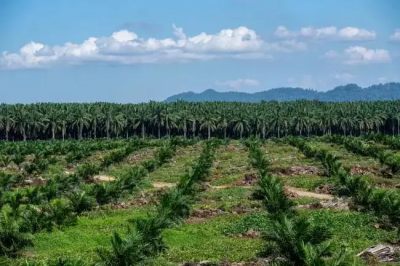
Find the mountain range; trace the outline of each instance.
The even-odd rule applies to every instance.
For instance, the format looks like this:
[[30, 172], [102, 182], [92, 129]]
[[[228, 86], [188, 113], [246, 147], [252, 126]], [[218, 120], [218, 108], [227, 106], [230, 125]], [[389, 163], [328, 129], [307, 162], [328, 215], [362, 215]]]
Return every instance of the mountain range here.
[[313, 100], [339, 102], [348, 101], [368, 101], [391, 100], [400, 100], [400, 83], [390, 83], [374, 85], [364, 88], [361, 87], [355, 84], [349, 84], [342, 86], [335, 87], [334, 89], [324, 92], [309, 89], [285, 87], [281, 88], [276, 88], [264, 91], [254, 93], [238, 92], [218, 92], [212, 89], [208, 89], [201, 93], [187, 92], [181, 93], [167, 98], [164, 102], [172, 102], [180, 100], [194, 102], [219, 101], [246, 102], [277, 101]]

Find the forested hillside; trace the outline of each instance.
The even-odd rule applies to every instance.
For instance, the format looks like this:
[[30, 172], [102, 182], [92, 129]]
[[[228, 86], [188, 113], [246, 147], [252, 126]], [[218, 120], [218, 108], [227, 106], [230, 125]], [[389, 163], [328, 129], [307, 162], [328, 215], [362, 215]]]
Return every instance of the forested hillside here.
[[10, 140], [108, 138], [126, 138], [137, 134], [143, 138], [151, 136], [159, 138], [172, 135], [181, 135], [187, 137], [199, 136], [205, 138], [213, 136], [223, 138], [240, 138], [250, 136], [260, 136], [264, 138], [275, 136], [279, 137], [291, 134], [296, 135], [320, 135], [328, 133], [336, 133], [346, 135], [357, 135], [370, 132], [379, 132], [389, 134], [400, 134], [400, 101], [352, 102], [332, 103], [316, 101], [273, 102], [249, 103], [217, 102], [199, 103], [177, 101], [171, 104], [154, 102], [138, 104], [89, 103], [85, 104], [71, 103], [66, 104], [48, 103], [43, 103], [24, 105], [0, 105], [0, 139]]
[[187, 92], [172, 96], [166, 99], [165, 102], [171, 102], [180, 100], [196, 102], [215, 101], [228, 101], [251, 102], [269, 101], [273, 100], [280, 101], [308, 100], [331, 101], [337, 102], [346, 101], [367, 101], [390, 100], [396, 100], [400, 99], [400, 83], [387, 83], [385, 84], [374, 85], [366, 88], [362, 88], [355, 84], [350, 84], [337, 87], [332, 90], [325, 92], [321, 92], [314, 90], [298, 88], [278, 88], [255, 93], [235, 92], [219, 92], [210, 89], [198, 94], [191, 92]]

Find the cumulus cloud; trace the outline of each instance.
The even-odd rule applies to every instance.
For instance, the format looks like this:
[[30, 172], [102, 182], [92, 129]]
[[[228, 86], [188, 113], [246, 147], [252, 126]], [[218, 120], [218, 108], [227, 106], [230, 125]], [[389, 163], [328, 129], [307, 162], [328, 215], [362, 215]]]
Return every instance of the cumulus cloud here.
[[396, 29], [394, 33], [390, 36], [390, 39], [394, 41], [400, 41], [400, 29]]
[[341, 60], [344, 64], [349, 65], [375, 64], [380, 63], [387, 63], [391, 62], [391, 56], [388, 50], [382, 49], [370, 49], [360, 46], [351, 46], [344, 50], [343, 53], [339, 53], [333, 50], [330, 50], [321, 57], [325, 58], [337, 60]]
[[218, 81], [215, 84], [220, 87], [226, 87], [234, 89], [237, 89], [245, 87], [256, 87], [260, 86], [260, 82], [256, 80], [252, 79], [238, 79], [236, 80]]
[[345, 58], [344, 63], [350, 65], [364, 64], [375, 63], [386, 63], [391, 61], [391, 59], [390, 55], [388, 51], [383, 49], [368, 49], [364, 47], [358, 46], [348, 47], [344, 52], [344, 54]]
[[51, 46], [36, 42], [31, 42], [25, 45], [17, 52], [3, 52], [0, 58], [0, 69], [36, 68], [50, 66], [58, 63], [69, 64], [80, 64], [98, 62], [126, 64], [173, 62], [184, 62], [196, 60], [209, 60], [217, 58], [256, 59], [267, 59], [272, 57], [270, 53], [281, 52], [303, 51], [307, 49], [306, 44], [293, 40], [285, 40], [281, 42], [268, 43], [260, 38], [254, 30], [244, 27], [239, 27], [235, 29], [225, 29], [215, 34], [208, 34], [204, 32], [192, 37], [187, 36], [182, 28], [173, 24], [173, 33], [175, 37], [162, 39], [152, 38], [145, 39], [140, 37], [135, 33], [127, 30], [123, 30], [112, 33], [110, 37], [91, 37], [81, 43], [66, 43], [62, 45]]
[[275, 36], [282, 38], [295, 38], [300, 37], [305, 38], [324, 39], [328, 39], [350, 41], [355, 41], [372, 40], [376, 38], [376, 32], [372, 30], [368, 30], [360, 28], [354, 27], [347, 27], [339, 29], [333, 26], [320, 28], [308, 27], [304, 27], [297, 31], [292, 31], [288, 29], [284, 26], [278, 26], [275, 32]]
[[354, 78], [355, 77], [351, 74], [347, 73], [336, 73], [333, 77], [338, 80], [347, 81], [348, 81]]

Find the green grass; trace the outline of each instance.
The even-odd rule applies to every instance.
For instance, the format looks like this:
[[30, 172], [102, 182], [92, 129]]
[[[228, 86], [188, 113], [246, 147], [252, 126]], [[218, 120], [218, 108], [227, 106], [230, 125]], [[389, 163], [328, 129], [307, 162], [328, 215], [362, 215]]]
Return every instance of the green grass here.
[[[110, 238], [113, 232], [116, 231], [123, 233], [128, 219], [145, 216], [147, 209], [143, 208], [134, 209], [92, 213], [90, 217], [81, 217], [77, 226], [68, 228], [63, 231], [55, 231], [51, 233], [40, 233], [35, 236], [34, 242], [35, 248], [26, 250], [26, 253], [33, 254], [35, 261], [43, 261], [60, 257], [79, 258], [89, 262], [95, 261], [97, 257], [95, 251], [96, 247], [106, 247], [110, 246]], [[164, 235], [165, 241], [170, 248], [162, 257], [166, 260], [173, 262], [210, 260], [213, 261], [220, 261], [228, 257], [233, 261], [249, 260], [254, 258], [259, 245], [259, 240], [254, 240], [232, 239], [222, 233], [222, 228], [241, 217], [237, 215], [225, 215], [203, 223], [186, 224], [181, 227], [166, 230]]]
[[215, 218], [208, 222], [197, 224], [187, 224], [180, 228], [168, 230], [165, 234], [165, 239], [170, 248], [168, 252], [162, 256], [167, 260], [171, 262], [196, 261], [196, 262], [206, 260], [215, 262], [219, 262], [226, 259], [233, 262], [248, 261], [255, 258], [260, 246], [260, 239], [246, 239], [230, 238], [222, 233], [222, 229], [241, 216], [235, 215], [230, 215]]
[[347, 151], [346, 148], [341, 145], [326, 143], [324, 142], [314, 141], [313, 140], [312, 145], [329, 150], [339, 156], [340, 156], [343, 166], [348, 167], [359, 166], [363, 167], [367, 167], [372, 170], [377, 171], [381, 168], [380, 164], [378, 160], [372, 157], [363, 156]]
[[227, 175], [223, 175], [220, 177], [213, 179], [211, 179], [210, 184], [211, 185], [216, 186], [229, 185], [234, 183], [238, 181], [243, 179], [244, 173], [236, 173], [238, 174]]
[[178, 182], [181, 176], [188, 170], [189, 170], [192, 164], [197, 158], [201, 149], [201, 144], [196, 145], [187, 147], [183, 149], [178, 149], [177, 154], [170, 162], [157, 169], [149, 175], [148, 180], [150, 182], [156, 182], [154, 181], [163, 182], [174, 183]]
[[299, 175], [297, 176], [290, 176], [282, 177], [282, 179], [287, 185], [312, 191], [316, 188], [322, 184], [333, 183], [333, 181], [326, 177], [315, 176], [309, 175]]
[[[308, 218], [314, 223], [329, 229], [332, 233], [332, 242], [336, 250], [339, 251], [342, 246], [348, 247], [350, 253], [355, 255], [364, 249], [370, 246], [396, 239], [396, 231], [387, 231], [380, 229], [376, 229], [374, 226], [374, 218], [368, 214], [356, 212], [340, 210], [311, 210], [303, 209], [299, 211], [300, 215]], [[266, 215], [261, 213], [244, 215], [239, 219], [228, 225], [227, 227], [223, 228], [223, 233], [226, 235], [242, 234], [246, 232], [250, 229], [254, 229], [262, 231], [269, 229], [269, 221]]]
[[214, 165], [211, 171], [211, 179], [210, 184], [215, 186], [224, 185], [228, 185], [233, 183], [238, 180], [242, 179], [245, 173], [251, 171], [251, 167], [248, 163], [248, 151], [240, 142], [236, 141], [232, 141], [229, 145], [225, 146], [221, 146], [217, 152], [216, 157], [214, 161]]
[[246, 199], [251, 194], [251, 190], [239, 187], [231, 187], [233, 188], [219, 189], [209, 190], [202, 194], [200, 197], [204, 199], [208, 199], [217, 201], [221, 201], [237, 199]]
[[314, 165], [317, 163], [312, 159], [307, 159], [299, 152], [297, 148], [292, 146], [281, 143], [271, 142], [273, 141], [267, 141], [263, 148], [266, 152], [266, 156], [271, 162], [271, 170], [276, 170], [289, 168], [290, 166], [297, 165]]
[[145, 216], [147, 212], [148, 208], [138, 208], [134, 209], [92, 212], [86, 217], [80, 217], [77, 226], [67, 228], [62, 231], [56, 231], [49, 233], [40, 233], [35, 235], [34, 242], [34, 248], [26, 251], [32, 253], [37, 261], [52, 259], [59, 257], [81, 258], [88, 262], [96, 259], [95, 249], [98, 247], [105, 247], [110, 246], [110, 237], [114, 231], [124, 232], [127, 224], [128, 219]]

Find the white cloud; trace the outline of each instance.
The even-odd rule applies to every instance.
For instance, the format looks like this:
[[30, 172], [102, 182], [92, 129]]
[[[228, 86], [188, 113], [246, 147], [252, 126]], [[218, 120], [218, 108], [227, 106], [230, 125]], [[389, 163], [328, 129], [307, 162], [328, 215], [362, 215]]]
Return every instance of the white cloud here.
[[400, 29], [396, 29], [394, 33], [390, 36], [390, 39], [396, 41], [400, 41]]
[[348, 81], [354, 78], [355, 77], [351, 74], [347, 73], [335, 73], [337, 74], [333, 75], [334, 78], [340, 80], [344, 81]]
[[387, 63], [391, 62], [391, 56], [388, 50], [382, 49], [370, 49], [360, 46], [351, 46], [344, 50], [343, 53], [339, 53], [333, 50], [326, 52], [321, 58], [327, 58], [333, 60], [341, 60], [343, 64], [350, 65], [374, 64], [381, 63]]
[[218, 81], [215, 84], [220, 87], [226, 87], [234, 89], [237, 89], [245, 87], [256, 87], [260, 86], [260, 82], [256, 80], [252, 79], [238, 79], [236, 80]]
[[79, 44], [69, 42], [59, 46], [49, 46], [41, 43], [31, 42], [22, 47], [19, 52], [12, 53], [8, 52], [3, 52], [0, 58], [0, 68], [7, 69], [32, 68], [45, 67], [56, 63], [73, 64], [80, 64], [92, 62], [100, 62], [126, 64], [171, 62], [183, 62], [195, 60], [208, 60], [216, 58], [255, 59], [268, 59], [272, 57], [270, 53], [279, 52], [303, 51], [308, 48], [305, 43], [292, 40], [285, 40], [281, 42], [268, 43], [260, 38], [254, 30], [244, 27], [239, 27], [235, 29], [225, 29], [215, 34], [202, 33], [192, 37], [187, 37], [182, 28], [173, 25], [173, 33], [176, 39], [170, 38], [161, 39], [151, 38], [147, 39], [141, 38], [135, 33], [125, 30], [115, 32], [109, 37], [92, 37]]
[[308, 27], [304, 27], [297, 31], [292, 31], [283, 26], [280, 26], [276, 29], [275, 34], [276, 36], [282, 38], [295, 38], [300, 37], [304, 38], [325, 39], [342, 40], [349, 41], [353, 41], [372, 40], [376, 38], [376, 32], [372, 30], [368, 30], [360, 28], [354, 27], [347, 27], [340, 29], [334, 26], [319, 28]]
[[350, 65], [364, 64], [375, 63], [386, 63], [391, 61], [391, 59], [390, 55], [388, 51], [383, 49], [368, 49], [364, 47], [358, 46], [348, 47], [344, 52], [344, 63]]

